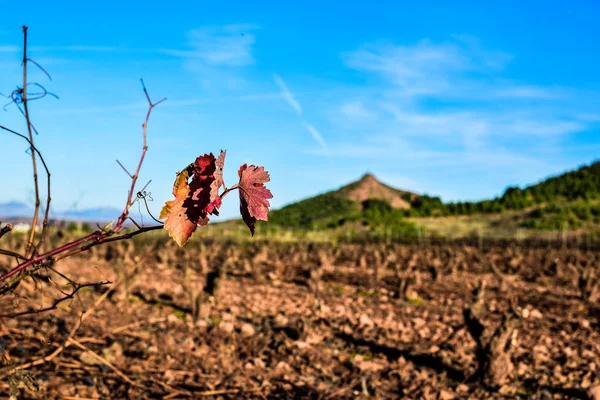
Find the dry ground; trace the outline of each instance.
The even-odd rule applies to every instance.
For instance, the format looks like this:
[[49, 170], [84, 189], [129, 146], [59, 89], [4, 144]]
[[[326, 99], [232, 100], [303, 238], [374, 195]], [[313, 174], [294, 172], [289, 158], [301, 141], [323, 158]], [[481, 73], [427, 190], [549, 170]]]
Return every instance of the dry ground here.
[[[585, 398], [587, 389], [600, 383], [600, 308], [590, 287], [596, 281], [584, 272], [597, 267], [600, 254], [570, 249], [483, 248], [456, 246], [263, 244], [191, 243], [188, 249], [176, 250], [169, 242], [159, 239], [149, 242], [121, 243], [59, 264], [60, 271], [79, 282], [109, 280], [114, 284], [80, 291], [76, 300], [61, 303], [56, 311], [0, 320], [0, 347], [3, 351], [0, 390], [4, 398], [18, 389], [17, 398], [111, 399], [174, 398], [408, 398], [412, 399], [495, 398]], [[504, 383], [484, 386], [477, 372], [476, 344], [465, 325], [464, 310], [475, 302], [473, 293], [486, 281], [481, 322], [490, 336], [509, 312], [519, 316], [505, 349], [512, 364]], [[3, 311], [45, 306], [59, 293], [39, 282], [2, 298]]]

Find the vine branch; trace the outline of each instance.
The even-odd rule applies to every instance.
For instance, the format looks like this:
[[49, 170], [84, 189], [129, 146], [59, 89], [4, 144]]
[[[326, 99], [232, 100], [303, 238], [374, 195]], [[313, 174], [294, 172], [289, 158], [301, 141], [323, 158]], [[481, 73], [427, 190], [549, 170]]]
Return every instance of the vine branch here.
[[[152, 102], [147, 89], [142, 81], [143, 90], [149, 105], [147, 114], [143, 124], [143, 149], [136, 170], [131, 179], [131, 185], [124, 210], [117, 220], [114, 229], [100, 229], [88, 235], [68, 243], [39, 255], [32, 254], [12, 269], [0, 276], [0, 284], [4, 284], [4, 288], [12, 286], [28, 275], [23, 274], [11, 282], [6, 281], [17, 274], [30, 269], [30, 272], [35, 272], [41, 268], [49, 266], [60, 260], [82, 252], [101, 244], [121, 240], [129, 239], [139, 234], [153, 230], [162, 229], [162, 225], [147, 227], [142, 227], [135, 231], [115, 237], [112, 236], [122, 230], [125, 222], [129, 217], [129, 209], [134, 203], [132, 199], [136, 183], [148, 148], [147, 143], [147, 128], [152, 110], [166, 99], [163, 99], [155, 103]], [[40, 153], [29, 138], [15, 131], [0, 125], [0, 129], [7, 131], [27, 140], [34, 152], [40, 156], [40, 159], [46, 169], [49, 180], [50, 175]]]
[[74, 299], [74, 298], [78, 291], [84, 288], [89, 287], [97, 287], [107, 285], [113, 282], [107, 281], [93, 283], [75, 284], [73, 289], [70, 293], [66, 293], [63, 297], [53, 300], [55, 301], [49, 306], [38, 309], [30, 309], [16, 313], [0, 314], [0, 318], [13, 318], [25, 315], [33, 314], [37, 314], [57, 309], [59, 305], [65, 301]]
[[27, 25], [22, 27], [24, 40], [23, 57], [23, 84], [21, 96], [21, 101], [23, 105], [26, 122], [29, 138], [31, 152], [33, 171], [33, 177], [35, 189], [35, 205], [34, 214], [32, 220], [32, 224], [27, 245], [26, 252], [27, 255], [35, 253], [34, 244], [33, 243], [37, 226], [40, 206], [40, 200], [37, 167], [35, 147], [34, 144], [32, 126], [29, 113], [27, 94], [27, 64], [28, 60], [27, 53], [27, 33], [28, 29]]

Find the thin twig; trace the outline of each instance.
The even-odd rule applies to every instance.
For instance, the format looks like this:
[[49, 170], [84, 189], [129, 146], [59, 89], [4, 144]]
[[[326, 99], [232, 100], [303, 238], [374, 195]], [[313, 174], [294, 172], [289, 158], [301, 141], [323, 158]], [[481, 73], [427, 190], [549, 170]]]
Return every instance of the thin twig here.
[[[156, 379], [152, 377], [149, 377], [150, 381], [154, 382], [171, 392], [170, 396], [187, 395], [185, 396], [191, 397], [192, 393], [188, 391], [175, 388], [174, 387]], [[164, 398], [167, 396], [163, 397]]]
[[[161, 226], [145, 227], [137, 231], [114, 238], [108, 238], [122, 229], [124, 223], [129, 217], [129, 210], [133, 203], [132, 198], [137, 180], [148, 148], [147, 143], [147, 125], [152, 111], [152, 109], [167, 99], [163, 99], [156, 103], [152, 103], [147, 90], [142, 80], [144, 92], [149, 104], [148, 111], [143, 126], [143, 150], [136, 171], [133, 176], [125, 207], [122, 213], [118, 219], [114, 229], [106, 231], [102, 230], [96, 231], [91, 234], [40, 255], [32, 257], [29, 260], [18, 265], [0, 277], [0, 282], [5, 281], [12, 276], [24, 270], [33, 265], [37, 265], [37, 269], [69, 256], [76, 254], [89, 249], [99, 244], [120, 240], [128, 239], [138, 234], [152, 230], [164, 228]], [[3, 129], [23, 137], [23, 136], [7, 128], [0, 126]], [[62, 253], [66, 253], [59, 257], [54, 257]], [[32, 144], [33, 150], [39, 153]]]
[[11, 224], [6, 224], [4, 227], [0, 228], [0, 238], [1, 238], [6, 234], [12, 231], [13, 227]]
[[112, 237], [107, 236], [99, 238], [95, 241], [91, 243], [87, 244], [68, 253], [59, 255], [53, 258], [54, 262], [88, 250], [93, 247], [97, 246], [101, 244], [124, 240], [133, 238], [133, 237], [146, 232], [154, 230], [163, 229], [163, 225], [157, 226], [143, 227], [135, 231], [118, 236]]
[[0, 249], [0, 255], [4, 255], [14, 257], [18, 259], [19, 260], [26, 260], [28, 259], [24, 256], [18, 253], [11, 251], [3, 249]]
[[120, 377], [128, 383], [133, 386], [140, 386], [126, 375], [113, 365], [107, 360], [78, 341], [71, 337], [67, 339], [67, 342], [72, 344], [81, 349], [88, 352], [92, 356], [112, 370]]
[[[141, 229], [115, 237], [111, 237], [116, 231], [96, 231], [84, 237], [47, 252], [24, 262], [18, 265], [11, 270], [0, 276], [0, 282], [6, 281], [7, 279], [31, 266], [35, 265], [34, 271], [57, 262], [57, 261], [85, 251], [100, 244], [129, 239], [142, 233], [154, 230], [163, 229], [163, 225], [159, 226], [144, 227]], [[15, 284], [12, 281], [9, 285]], [[72, 251], [67, 253], [68, 249]]]
[[33, 132], [31, 126], [31, 122], [28, 108], [27, 89], [27, 64], [28, 60], [27, 55], [27, 26], [22, 26], [24, 40], [23, 57], [23, 84], [21, 96], [21, 100], [23, 105], [31, 149], [31, 153], [33, 170], [33, 175], [35, 190], [35, 208], [32, 220], [32, 224], [27, 245], [26, 252], [27, 258], [35, 251], [33, 248], [33, 243], [37, 225], [40, 206], [40, 201], [37, 168], [36, 155], [34, 148]]
[[[140, 225], [130, 216], [129, 219], [138, 229], [142, 229], [142, 226]], [[142, 223], [143, 225], [143, 221], [142, 219]]]
[[129, 209], [133, 204], [132, 197], [135, 192], [135, 186], [148, 148], [147, 143], [147, 125], [153, 109], [155, 107], [167, 99], [165, 97], [156, 103], [153, 103], [142, 79], [141, 81], [143, 90], [148, 102], [149, 106], [145, 120], [143, 124], [143, 150], [136, 170], [132, 177], [131, 187], [128, 193], [127, 201], [124, 209], [115, 226], [115, 231], [119, 231], [129, 214]]
[[59, 395], [56, 396], [59, 397], [63, 399], [64, 400], [96, 400], [96, 398], [91, 398], [72, 396], [62, 396], [62, 393]]
[[[205, 396], [215, 396], [231, 394], [247, 393], [251, 393], [263, 390], [261, 389], [225, 389], [221, 390], [214, 390], [204, 391], [192, 392], [194, 397]], [[176, 397], [182, 393], [172, 393], [171, 395], [163, 397], [163, 399], [170, 399]]]
[[115, 328], [110, 331], [113, 334], [117, 334], [124, 331], [132, 328], [136, 328], [147, 324], [154, 324], [163, 322], [167, 321], [167, 318], [163, 317], [158, 317], [160, 318], [153, 318], [146, 320], [138, 321], [122, 326]]
[[152, 181], [153, 180], [149, 180], [139, 192], [138, 190], [138, 193], [142, 192], [143, 193], [148, 186], [149, 186]]
[[117, 159], [116, 161], [121, 167], [132, 180], [133, 178], [133, 177], [120, 161]]
[[70, 344], [69, 339], [73, 337], [84, 321], [92, 314], [93, 314], [100, 304], [118, 287], [122, 280], [119, 280], [108, 289], [105, 293], [98, 297], [92, 306], [82, 313], [80, 318], [77, 321], [69, 333], [66, 340], [56, 349], [49, 355], [15, 367], [10, 369], [5, 376], [13, 373], [19, 370], [27, 369], [31, 367], [43, 364], [52, 360], [65, 350]]
[[221, 200], [223, 198], [229, 193], [237, 189], [244, 191], [244, 189], [240, 186], [238, 184], [234, 184], [233, 186], [225, 190], [220, 196]]
[[16, 131], [1, 125], [0, 124], [0, 129], [13, 134], [19, 137], [28, 142], [31, 148], [38, 156], [43, 166], [46, 173], [47, 179], [47, 198], [45, 214], [43, 225], [41, 238], [39, 243], [37, 247], [41, 245], [45, 239], [46, 234], [45, 231], [47, 227], [48, 221], [51, 198], [51, 175], [47, 165], [41, 153], [35, 146], [33, 142], [26, 136]]
[[14, 318], [26, 315], [37, 314], [57, 309], [59, 304], [67, 300], [72, 300], [77, 292], [81, 289], [85, 287], [94, 287], [106, 285], [112, 283], [108, 281], [103, 282], [81, 284], [77, 284], [71, 293], [68, 293], [63, 297], [56, 299], [55, 300], [52, 305], [40, 309], [32, 310], [28, 310], [16, 313], [4, 314], [0, 315], [0, 318]]
[[[32, 63], [36, 66], [47, 76], [50, 81], [52, 81], [52, 78], [50, 74], [38, 63], [30, 58], [29, 58], [26, 60]], [[48, 92], [45, 93], [48, 94]]]

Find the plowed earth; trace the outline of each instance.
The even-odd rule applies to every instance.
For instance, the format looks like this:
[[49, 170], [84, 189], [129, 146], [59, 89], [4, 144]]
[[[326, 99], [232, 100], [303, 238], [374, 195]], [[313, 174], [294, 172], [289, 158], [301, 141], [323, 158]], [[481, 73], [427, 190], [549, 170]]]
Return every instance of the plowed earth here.
[[[186, 250], [176, 250], [167, 241], [119, 243], [58, 264], [55, 268], [79, 283], [108, 280], [113, 284], [80, 291], [75, 299], [61, 302], [55, 311], [0, 320], [0, 347], [3, 351], [0, 390], [3, 397], [46, 399], [205, 398], [312, 398], [316, 399], [367, 398], [450, 399], [457, 398], [584, 398], [589, 388], [600, 384], [600, 305], [581, 284], [589, 267], [597, 273], [600, 254], [573, 249], [529, 248], [482, 248], [458, 246], [382, 245], [229, 244], [191, 242]], [[520, 316], [507, 347], [513, 366], [505, 383], [485, 387], [477, 378], [476, 344], [464, 325], [463, 310], [474, 302], [473, 292], [485, 281], [483, 324], [491, 333], [510, 309]], [[40, 278], [35, 286], [31, 279], [16, 291], [1, 298], [4, 312], [46, 307], [61, 293]], [[40, 272], [59, 286], [67, 282], [50, 271]], [[407, 289], [399, 292], [399, 278], [406, 278]]]

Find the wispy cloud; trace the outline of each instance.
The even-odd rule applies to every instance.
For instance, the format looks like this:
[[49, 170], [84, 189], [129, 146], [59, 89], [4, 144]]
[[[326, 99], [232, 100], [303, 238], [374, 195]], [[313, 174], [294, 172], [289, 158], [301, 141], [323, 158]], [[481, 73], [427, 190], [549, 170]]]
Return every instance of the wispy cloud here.
[[280, 100], [281, 98], [281, 93], [279, 92], [275, 92], [273, 93], [259, 93], [243, 95], [238, 98], [242, 101], [251, 101], [272, 100]]
[[118, 53], [116, 52], [126, 53], [141, 52], [146, 51], [148, 52], [156, 50], [151, 49], [137, 49], [125, 47], [107, 46], [81, 45], [70, 45], [68, 46], [33, 46], [29, 49], [32, 51], [49, 52], [49, 51], [56, 52], [87, 52], [110, 53]]
[[[148, 102], [134, 102], [136, 103], [120, 104], [108, 105], [93, 107], [67, 108], [61, 108], [49, 111], [53, 115], [67, 115], [90, 114], [96, 114], [120, 112], [126, 112], [140, 110], [145, 110], [148, 106]], [[176, 108], [195, 106], [209, 102], [205, 99], [181, 99], [179, 100], [168, 100], [161, 104], [161, 108], [171, 108], [178, 107]]]
[[[107, 53], [126, 53], [153, 52], [157, 52], [157, 49], [150, 48], [146, 49], [135, 48], [120, 46], [110, 46], [88, 45], [66, 45], [62, 46], [31, 46], [27, 49], [32, 52], [53, 52], [55, 53], [68, 52]], [[13, 46], [0, 46], [0, 52], [21, 52], [23, 47]]]
[[343, 115], [348, 118], [354, 120], [365, 120], [374, 117], [374, 113], [365, 107], [365, 106], [360, 100], [354, 100], [343, 103], [340, 107], [340, 110]]
[[423, 40], [413, 45], [398, 45], [390, 43], [368, 44], [355, 51], [345, 54], [344, 58], [346, 65], [352, 68], [377, 75], [394, 89], [397, 96], [414, 99], [425, 98], [467, 98], [482, 100], [493, 100], [497, 98], [532, 99], [551, 99], [559, 96], [558, 90], [551, 88], [544, 88], [533, 85], [519, 84], [507, 79], [502, 79], [500, 74], [513, 57], [506, 52], [484, 50], [476, 40], [470, 37], [457, 36], [457, 42], [434, 43], [427, 40]]
[[335, 104], [329, 103], [331, 130], [345, 132], [329, 143], [328, 149], [312, 149], [311, 154], [328, 156], [345, 162], [358, 160], [365, 165], [378, 165], [404, 175], [409, 170], [427, 171], [433, 168], [437, 171], [477, 171], [480, 176], [499, 174], [499, 169], [506, 175], [522, 179], [523, 171], [551, 171], [557, 167], [549, 162], [546, 154], [563, 154], [570, 137], [599, 128], [600, 118], [589, 100], [597, 96], [588, 92], [582, 97], [579, 90], [551, 84], [545, 85], [509, 77], [509, 64], [515, 57], [503, 51], [486, 50], [476, 39], [456, 36], [452, 42], [437, 43], [425, 40], [412, 44], [397, 44], [382, 42], [361, 46], [355, 51], [342, 54], [346, 67], [362, 73], [365, 79], [362, 85], [339, 87]]
[[188, 33], [188, 49], [181, 50], [177, 49], [162, 49], [162, 52], [170, 55], [200, 60], [210, 65], [219, 66], [243, 66], [251, 64], [255, 61], [252, 54], [252, 48], [255, 42], [255, 36], [253, 32], [257, 30], [258, 26], [247, 24], [240, 24], [238, 25], [232, 25], [205, 27], [192, 30]]
[[300, 118], [301, 122], [311, 135], [314, 140], [318, 143], [324, 154], [329, 157], [329, 151], [327, 143], [319, 131], [314, 126], [307, 122], [302, 117], [302, 113], [303, 113], [301, 104], [297, 101], [295, 96], [289, 89], [285, 81], [277, 74], [272, 75], [276, 84], [280, 90], [280, 96], [296, 113]]
[[319, 144], [321, 148], [325, 153], [325, 155], [329, 155], [329, 151], [328, 146], [327, 144], [318, 130], [313, 126], [307, 123], [305, 123], [305, 125], [306, 129], [310, 132], [314, 140]]
[[274, 73], [274, 78], [275, 82], [279, 88], [281, 97], [295, 110], [298, 115], [302, 115], [302, 107], [288, 88], [286, 84], [282, 78], [278, 75]]
[[[345, 55], [346, 65], [380, 79], [373, 84], [379, 89], [380, 96], [363, 98], [360, 102], [342, 102], [341, 110], [350, 118], [361, 115], [365, 105], [388, 112], [395, 122], [387, 124], [396, 128], [399, 135], [442, 135], [465, 139], [465, 143], [475, 137], [513, 135], [553, 136], [576, 133], [588, 128], [593, 119], [586, 119], [562, 109], [560, 101], [568, 100], [566, 92], [554, 86], [546, 87], [507, 79], [502, 76], [503, 70], [513, 57], [501, 51], [489, 51], [482, 48], [477, 40], [467, 36], [457, 36], [455, 43], [435, 43], [428, 41], [421, 41], [413, 45], [376, 44], [366, 45], [355, 51]], [[383, 116], [378, 122], [385, 121]], [[524, 100], [528, 103], [518, 103]]]
[[451, 85], [451, 76], [456, 73], [474, 68], [459, 46], [448, 44], [435, 44], [423, 41], [413, 46], [399, 46], [388, 43], [367, 45], [356, 51], [347, 54], [345, 58], [347, 65], [353, 68], [377, 74], [401, 89], [404, 94], [410, 96], [437, 95], [448, 91]]
[[557, 99], [563, 96], [562, 95], [559, 90], [549, 88], [545, 88], [533, 85], [510, 85], [505, 87], [500, 87], [489, 93], [490, 97], [496, 98], [531, 99]]
[[529, 154], [520, 154], [502, 146], [482, 147], [475, 149], [460, 147], [434, 148], [418, 141], [398, 139], [394, 136], [387, 136], [383, 135], [366, 140], [362, 143], [342, 143], [330, 149], [320, 149], [309, 150], [309, 154], [349, 159], [364, 163], [369, 160], [373, 160], [382, 165], [390, 165], [390, 162], [401, 162], [401, 165], [408, 166], [412, 169], [420, 169], [425, 170], [430, 168], [471, 167], [475, 165], [481, 168], [504, 168], [516, 171], [523, 168], [535, 168], [545, 165], [542, 160]]
[[212, 26], [201, 27], [187, 32], [187, 43], [180, 48], [167, 48], [157, 49], [160, 53], [170, 55], [181, 59], [185, 70], [193, 74], [205, 91], [213, 90], [221, 94], [227, 91], [237, 91], [255, 86], [247, 80], [245, 68], [256, 62], [253, 53], [253, 48], [256, 41], [255, 33], [260, 27], [250, 24], [233, 24], [235, 25]]
[[8, 52], [13, 53], [11, 52], [16, 52], [21, 51], [21, 48], [17, 46], [7, 45], [3, 45], [5, 46], [0, 46], [0, 52], [4, 52], [2, 53]]

